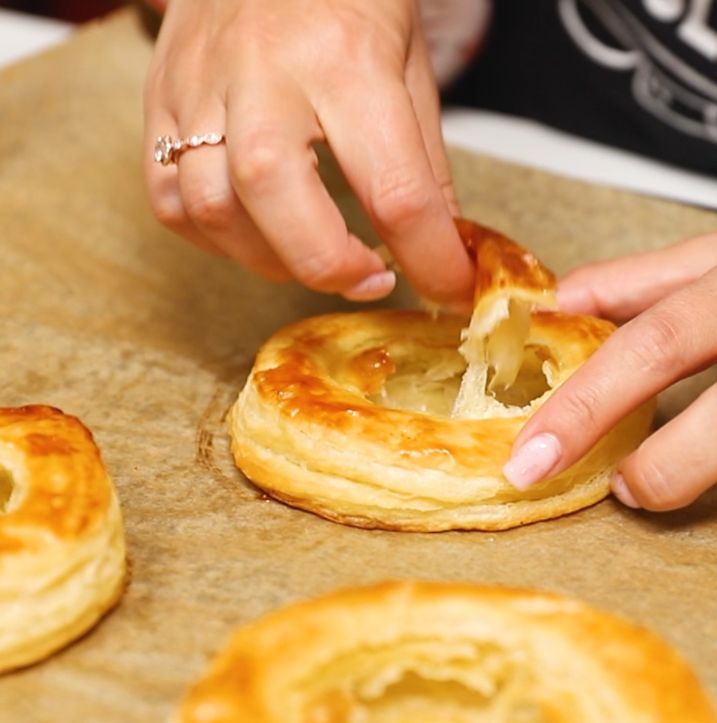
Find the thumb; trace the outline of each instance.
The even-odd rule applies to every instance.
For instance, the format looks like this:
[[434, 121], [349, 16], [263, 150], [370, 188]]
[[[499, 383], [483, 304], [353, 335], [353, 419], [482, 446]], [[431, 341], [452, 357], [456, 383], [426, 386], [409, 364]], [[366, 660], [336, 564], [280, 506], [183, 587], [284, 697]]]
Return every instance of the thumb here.
[[717, 264], [717, 233], [690, 239], [666, 248], [607, 261], [590, 264], [578, 268], [568, 274], [559, 281], [557, 295], [560, 308], [566, 312], [598, 316], [621, 322], [634, 317], [666, 296], [697, 279]]

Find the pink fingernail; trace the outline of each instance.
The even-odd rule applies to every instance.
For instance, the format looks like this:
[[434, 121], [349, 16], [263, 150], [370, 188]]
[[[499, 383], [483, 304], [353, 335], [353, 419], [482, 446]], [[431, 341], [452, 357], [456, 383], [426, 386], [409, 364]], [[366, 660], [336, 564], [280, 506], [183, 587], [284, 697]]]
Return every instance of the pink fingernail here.
[[613, 494], [626, 506], [633, 509], [640, 509], [640, 505], [634, 497], [628, 487], [623, 476], [618, 473], [613, 480], [611, 486]]
[[541, 433], [524, 443], [513, 455], [503, 468], [503, 474], [512, 485], [518, 489], [524, 490], [547, 476], [560, 460], [562, 452], [559, 440], [551, 433]]
[[382, 298], [390, 293], [395, 286], [396, 280], [396, 274], [392, 271], [383, 271], [370, 275], [350, 289], [344, 292], [343, 295], [346, 299], [357, 301], [368, 301]]

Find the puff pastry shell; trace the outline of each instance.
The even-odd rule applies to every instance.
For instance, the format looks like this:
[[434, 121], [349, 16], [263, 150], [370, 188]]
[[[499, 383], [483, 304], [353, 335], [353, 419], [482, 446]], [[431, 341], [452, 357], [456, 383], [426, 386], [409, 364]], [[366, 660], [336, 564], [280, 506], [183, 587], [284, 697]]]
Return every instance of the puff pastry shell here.
[[414, 311], [371, 311], [320, 316], [303, 320], [278, 331], [260, 349], [248, 380], [228, 418], [234, 458], [245, 475], [273, 497], [336, 521], [361, 527], [426, 531], [454, 529], [503, 529], [564, 514], [597, 502], [608, 494], [614, 465], [645, 438], [655, 409], [652, 402], [641, 407], [615, 427], [579, 462], [566, 471], [524, 492], [513, 488], [501, 474], [513, 442], [527, 418], [601, 345], [614, 328], [611, 322], [532, 308], [554, 304], [554, 277], [531, 254], [498, 233], [466, 221], [458, 221], [461, 234], [477, 260], [475, 310], [467, 330], [462, 319]]
[[665, 643], [646, 630], [571, 599], [536, 592], [465, 585], [421, 582], [391, 583], [340, 592], [278, 611], [236, 632], [200, 682], [186, 696], [177, 719], [182, 723], [473, 723], [716, 723], [708, 699], [688, 665]]
[[123, 589], [126, 569], [124, 540], [120, 510], [113, 486], [102, 464], [99, 453], [90, 433], [79, 420], [51, 407], [29, 406], [20, 408], [0, 408], [0, 672], [38, 661], [85, 633], [119, 598]]

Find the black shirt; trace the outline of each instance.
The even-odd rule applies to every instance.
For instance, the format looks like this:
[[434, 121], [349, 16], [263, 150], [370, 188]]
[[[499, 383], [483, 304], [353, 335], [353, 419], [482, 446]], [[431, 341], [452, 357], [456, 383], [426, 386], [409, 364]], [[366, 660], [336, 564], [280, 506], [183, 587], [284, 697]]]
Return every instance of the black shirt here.
[[717, 176], [717, 0], [495, 0], [493, 25], [480, 54], [444, 96], [448, 103], [479, 107], [531, 118], [572, 133]]

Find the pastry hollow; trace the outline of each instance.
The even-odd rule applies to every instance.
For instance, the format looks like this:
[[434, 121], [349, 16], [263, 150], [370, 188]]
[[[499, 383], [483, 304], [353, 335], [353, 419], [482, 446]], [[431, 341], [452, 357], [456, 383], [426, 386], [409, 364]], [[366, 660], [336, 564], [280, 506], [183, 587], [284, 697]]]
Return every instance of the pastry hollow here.
[[126, 570], [124, 537], [118, 500], [90, 432], [75, 418], [48, 406], [28, 406], [20, 408], [0, 408], [0, 672], [31, 664], [49, 655], [86, 632], [117, 602], [123, 591]]
[[421, 582], [391, 583], [344, 591], [283, 609], [237, 631], [203, 677], [187, 694], [177, 718], [180, 723], [481, 723], [701, 723], [716, 723], [714, 712], [694, 673], [673, 649], [649, 631], [572, 599], [530, 591], [458, 584]]
[[228, 418], [235, 462], [250, 480], [278, 499], [342, 523], [371, 528], [428, 531], [459, 529], [499, 530], [558, 516], [590, 505], [607, 496], [615, 464], [638, 445], [647, 434], [654, 410], [653, 401], [638, 409], [611, 430], [584, 458], [563, 473], [522, 492], [512, 487], [501, 474], [516, 435], [529, 417], [603, 342], [615, 328], [609, 321], [532, 308], [553, 304], [554, 278], [532, 255], [499, 234], [462, 220], [458, 229], [479, 261], [474, 314], [467, 329], [462, 319], [413, 311], [372, 311], [321, 316], [302, 320], [277, 332], [260, 349], [249, 377]]

